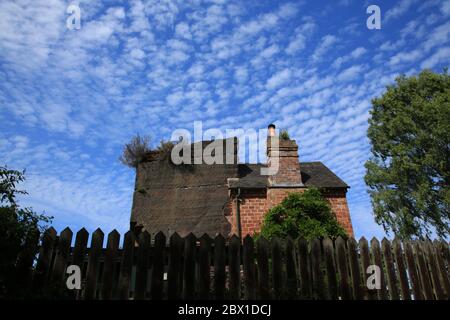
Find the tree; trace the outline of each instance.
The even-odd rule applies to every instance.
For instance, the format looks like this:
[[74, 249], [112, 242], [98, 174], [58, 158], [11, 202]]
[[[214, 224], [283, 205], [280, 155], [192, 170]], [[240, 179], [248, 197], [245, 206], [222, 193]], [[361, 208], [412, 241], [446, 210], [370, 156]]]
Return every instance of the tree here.
[[382, 225], [386, 232], [391, 232], [403, 238], [428, 237], [434, 232], [441, 237], [449, 236], [450, 210], [450, 133], [450, 78], [446, 70], [442, 74], [425, 71], [416, 76], [407, 77], [403, 76], [398, 77], [395, 84], [387, 87], [387, 91], [380, 97], [373, 99], [368, 134], [371, 144], [372, 157], [365, 164], [366, 170], [365, 181], [368, 186], [376, 222]]
[[275, 236], [282, 238], [289, 236], [295, 238], [301, 236], [307, 239], [311, 239], [328, 236], [334, 238], [339, 236], [346, 237], [347, 235], [343, 228], [340, 226], [331, 210], [330, 205], [319, 190], [314, 188], [310, 188], [301, 193], [291, 193], [278, 205], [269, 210], [264, 219], [260, 234], [269, 239]]
[[28, 288], [19, 288], [20, 279], [18, 279], [17, 270], [17, 264], [20, 254], [25, 251], [30, 252], [30, 248], [25, 247], [30, 243], [39, 239], [39, 235], [46, 228], [45, 224], [50, 222], [52, 218], [44, 215], [35, 213], [31, 208], [20, 208], [15, 197], [19, 194], [26, 194], [25, 191], [17, 189], [17, 184], [25, 180], [24, 171], [11, 170], [6, 167], [0, 167], [0, 266], [0, 297], [9, 297], [27, 294]]

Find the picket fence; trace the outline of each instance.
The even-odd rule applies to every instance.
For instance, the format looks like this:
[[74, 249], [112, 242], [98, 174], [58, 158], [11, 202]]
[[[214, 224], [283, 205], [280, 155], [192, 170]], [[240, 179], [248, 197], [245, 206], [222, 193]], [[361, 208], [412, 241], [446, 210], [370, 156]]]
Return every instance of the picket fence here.
[[[358, 242], [354, 239], [317, 239], [310, 241], [303, 239], [273, 239], [269, 241], [262, 237], [255, 239], [247, 235], [242, 241], [236, 236], [227, 239], [220, 235], [214, 238], [204, 235], [198, 239], [192, 234], [182, 237], [175, 233], [168, 240], [162, 232], [152, 236], [145, 231], [137, 235], [129, 230], [125, 235], [120, 246], [120, 234], [115, 230], [108, 234], [105, 248], [103, 231], [98, 229], [93, 233], [88, 247], [89, 234], [84, 228], [77, 232], [74, 247], [71, 246], [73, 233], [68, 227], [58, 235], [55, 229], [50, 228], [43, 235], [36, 261], [24, 258], [30, 265], [30, 286], [37, 297], [80, 299], [237, 299], [340, 299], [440, 300], [450, 298], [450, 279], [449, 275], [450, 257], [448, 243], [437, 241], [406, 241], [382, 239], [381, 243], [374, 237], [369, 243], [363, 236]], [[67, 290], [68, 265], [81, 267], [81, 290]], [[370, 277], [377, 268], [372, 266], [379, 266], [379, 289], [368, 287], [366, 281], [373, 284], [374, 276]]]

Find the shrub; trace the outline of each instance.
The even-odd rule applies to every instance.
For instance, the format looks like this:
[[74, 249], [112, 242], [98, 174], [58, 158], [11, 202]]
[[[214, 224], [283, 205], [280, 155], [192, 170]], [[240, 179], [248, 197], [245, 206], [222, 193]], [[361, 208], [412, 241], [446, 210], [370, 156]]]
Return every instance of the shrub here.
[[286, 129], [282, 129], [280, 132], [280, 135], [279, 135], [282, 140], [289, 140], [290, 138], [288, 131]]
[[138, 164], [142, 161], [147, 153], [151, 151], [149, 146], [150, 142], [150, 137], [146, 136], [141, 137], [138, 133], [137, 135], [133, 137], [129, 143], [125, 144], [122, 154], [119, 159], [121, 163], [129, 167], [133, 168], [137, 168]]
[[329, 203], [322, 195], [318, 189], [313, 188], [305, 190], [303, 193], [291, 193], [278, 205], [269, 210], [265, 217], [261, 231], [261, 235], [269, 239], [275, 236], [282, 238], [289, 236], [293, 238], [302, 237], [309, 239], [328, 236], [334, 238], [339, 236], [346, 237], [347, 235], [344, 229], [340, 226], [331, 210]]

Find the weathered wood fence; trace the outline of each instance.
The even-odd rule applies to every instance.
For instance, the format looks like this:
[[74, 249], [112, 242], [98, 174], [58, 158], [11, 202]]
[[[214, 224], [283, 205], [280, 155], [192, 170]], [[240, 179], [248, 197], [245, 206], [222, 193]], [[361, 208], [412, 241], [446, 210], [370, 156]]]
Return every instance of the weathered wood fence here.
[[[116, 231], [109, 232], [104, 249], [104, 234], [99, 228], [94, 232], [88, 247], [89, 233], [83, 228], [76, 234], [74, 247], [71, 247], [73, 233], [68, 227], [57, 236], [55, 229], [51, 228], [44, 234], [31, 281], [33, 291], [40, 294], [51, 292], [50, 296], [77, 299], [393, 299], [450, 299], [449, 268], [450, 264], [449, 245], [443, 242], [418, 241], [402, 242], [397, 239], [391, 242], [385, 238], [380, 242], [374, 238], [369, 243], [364, 237], [359, 240], [338, 238], [334, 241], [328, 239], [308, 241], [304, 239], [268, 240], [261, 237], [256, 240], [249, 236], [245, 237], [242, 242], [236, 237], [227, 240], [219, 235], [213, 239], [205, 235], [199, 238], [191, 234], [183, 238], [174, 233], [168, 240], [162, 232], [152, 237], [145, 231], [137, 236], [130, 231], [125, 234], [120, 247], [120, 234]], [[66, 269], [68, 265], [78, 265], [82, 271], [82, 290], [68, 290], [66, 286]], [[370, 275], [365, 272], [372, 264], [380, 267], [380, 288], [369, 290], [366, 284]]]

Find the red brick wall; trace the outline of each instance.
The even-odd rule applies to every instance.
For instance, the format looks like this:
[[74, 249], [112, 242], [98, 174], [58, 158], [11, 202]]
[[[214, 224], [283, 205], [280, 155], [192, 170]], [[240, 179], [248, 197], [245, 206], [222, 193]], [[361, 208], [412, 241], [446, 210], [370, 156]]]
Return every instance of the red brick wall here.
[[[244, 191], [241, 193], [242, 201], [240, 205], [242, 236], [244, 237], [248, 234], [252, 235], [260, 230], [265, 214], [269, 209], [278, 204], [291, 192], [303, 192], [305, 188], [269, 188], [267, 191], [263, 190]], [[326, 199], [330, 202], [332, 210], [338, 221], [344, 228], [350, 236], [354, 236], [346, 197], [346, 192], [343, 190], [333, 190], [325, 194]], [[232, 213], [228, 218], [232, 226], [232, 233], [237, 234], [235, 201], [232, 201], [230, 209]]]
[[346, 190], [333, 190], [335, 191], [330, 191], [325, 194], [325, 196], [330, 203], [332, 210], [341, 226], [345, 229], [349, 236], [354, 236], [348, 205], [346, 197]]

